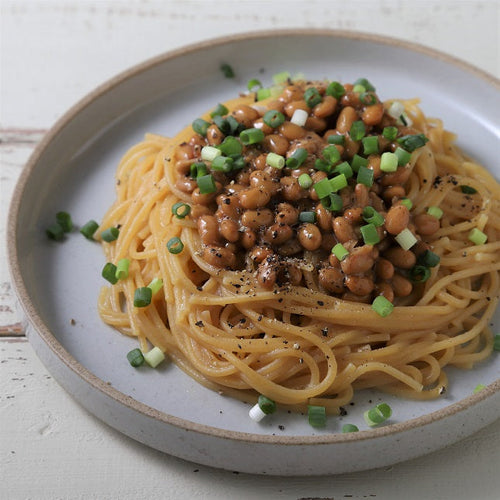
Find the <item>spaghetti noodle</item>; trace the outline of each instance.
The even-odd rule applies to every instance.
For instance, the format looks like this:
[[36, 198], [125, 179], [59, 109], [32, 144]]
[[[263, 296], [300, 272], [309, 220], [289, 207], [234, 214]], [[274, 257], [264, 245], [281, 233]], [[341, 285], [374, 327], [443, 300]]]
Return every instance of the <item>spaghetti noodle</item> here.
[[[468, 368], [491, 355], [494, 340], [488, 325], [498, 303], [499, 277], [500, 187], [492, 176], [460, 151], [439, 120], [425, 117], [416, 100], [381, 102], [366, 79], [356, 86], [290, 80], [280, 95], [257, 102], [253, 93], [225, 103], [216, 114], [208, 115], [172, 139], [150, 134], [126, 153], [117, 170], [116, 200], [101, 223], [101, 229], [119, 227], [118, 240], [102, 243], [109, 263], [129, 259], [128, 276], [101, 290], [98, 309], [104, 321], [126, 335], [138, 337], [143, 351], [151, 344], [160, 348], [183, 370], [205, 386], [248, 400], [261, 393], [281, 404], [302, 407], [306, 404], [322, 405], [332, 413], [352, 399], [354, 390], [371, 387], [414, 399], [436, 398], [447, 388], [446, 365]], [[146, 307], [134, 307], [134, 292], [157, 279], [163, 285]], [[373, 305], [380, 296], [391, 306], [383, 314]], [[173, 237], [179, 246], [174, 254], [166, 246]], [[473, 230], [488, 241], [470, 241]], [[399, 244], [399, 234], [404, 233], [411, 239]], [[199, 180], [204, 176], [213, 187], [208, 189]], [[307, 114], [301, 125], [299, 109]]]

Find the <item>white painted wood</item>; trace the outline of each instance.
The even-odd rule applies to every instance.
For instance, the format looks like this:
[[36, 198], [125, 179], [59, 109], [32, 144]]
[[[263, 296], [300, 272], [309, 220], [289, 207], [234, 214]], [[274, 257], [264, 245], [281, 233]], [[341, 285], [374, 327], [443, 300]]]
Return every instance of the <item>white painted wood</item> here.
[[42, 135], [65, 110], [101, 82], [132, 65], [160, 53], [195, 41], [237, 32], [278, 27], [314, 27], [346, 29], [389, 35], [431, 46], [472, 63], [499, 77], [500, 71], [498, 32], [499, 6], [497, 1], [426, 0], [322, 1], [188, 1], [46, 1], [0, 0], [0, 139], [0, 499], [54, 499], [219, 498], [266, 499], [314, 497], [324, 498], [443, 499], [495, 499], [500, 486], [497, 467], [500, 456], [500, 422], [443, 451], [386, 469], [325, 478], [278, 478], [237, 475], [187, 463], [151, 450], [117, 433], [80, 408], [51, 378], [24, 338], [1, 337], [4, 333], [22, 334], [22, 316], [17, 310], [6, 267], [5, 236], [8, 203], [16, 181], [27, 158]]

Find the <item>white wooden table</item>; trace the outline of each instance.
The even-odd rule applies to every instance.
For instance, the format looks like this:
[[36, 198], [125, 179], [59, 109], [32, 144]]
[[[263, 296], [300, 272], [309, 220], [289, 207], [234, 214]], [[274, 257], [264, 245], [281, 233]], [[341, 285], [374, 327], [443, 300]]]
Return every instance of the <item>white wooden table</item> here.
[[472, 63], [498, 77], [500, 73], [499, 48], [499, 1], [424, 0], [400, 1], [383, 0], [371, 1], [186, 1], [50, 1], [0, 0], [1, 11], [0, 236], [2, 240], [0, 251], [0, 499], [71, 499], [204, 498], [280, 499], [284, 498], [477, 499], [499, 498], [500, 421], [457, 444], [433, 454], [381, 470], [318, 478], [283, 478], [259, 477], [216, 470], [178, 460], [140, 445], [101, 423], [79, 406], [56, 384], [25, 340], [22, 314], [17, 308], [8, 273], [4, 241], [8, 205], [16, 181], [26, 161], [43, 134], [65, 110], [100, 83], [132, 65], [157, 54], [196, 41], [227, 34], [258, 29], [304, 27], [347, 29], [389, 35], [431, 46]]

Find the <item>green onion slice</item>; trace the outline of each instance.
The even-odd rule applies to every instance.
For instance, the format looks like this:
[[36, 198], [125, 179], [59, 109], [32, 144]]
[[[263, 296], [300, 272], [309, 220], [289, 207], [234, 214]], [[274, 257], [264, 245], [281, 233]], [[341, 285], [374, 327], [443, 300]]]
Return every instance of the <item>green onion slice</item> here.
[[367, 167], [368, 163], [368, 159], [362, 157], [356, 154], [353, 157], [351, 162], [351, 166], [354, 172], [358, 172], [361, 166], [362, 167]]
[[261, 394], [258, 399], [258, 404], [263, 413], [267, 415], [271, 414], [275, 412], [277, 407], [275, 402], [272, 400]]
[[338, 243], [332, 248], [331, 253], [333, 254], [337, 257], [339, 261], [342, 261], [349, 253], [349, 251], [340, 243]]
[[190, 165], [190, 176], [195, 179], [202, 176], [207, 174], [208, 170], [206, 164], [203, 162], [196, 162]]
[[249, 128], [251, 129], [246, 129], [241, 132], [239, 136], [241, 141], [244, 145], [248, 145], [260, 143], [264, 139], [265, 135], [263, 131], [259, 129], [255, 128]]
[[381, 295], [378, 295], [374, 300], [371, 307], [376, 313], [382, 317], [386, 317], [392, 313], [394, 306], [388, 299]]
[[377, 98], [375, 94], [373, 92], [365, 90], [365, 91], [360, 94], [360, 100], [364, 105], [368, 106], [373, 105], [377, 103]]
[[267, 88], [259, 88], [257, 91], [257, 101], [260, 101], [269, 98], [271, 95], [271, 90]]
[[233, 68], [227, 63], [223, 63], [220, 65], [220, 69], [223, 74], [225, 77], [226, 78], [234, 78], [235, 76], [235, 74]]
[[494, 340], [494, 350], [496, 351], [500, 351], [500, 335], [495, 335]]
[[134, 303], [133, 301], [134, 306], [139, 308], [148, 306], [151, 302], [152, 296], [152, 290], [148, 287], [141, 287], [136, 289], [134, 293]]
[[104, 266], [101, 273], [102, 277], [112, 284], [116, 284], [118, 280], [117, 276], [116, 278], [117, 267], [113, 264], [109, 262], [104, 265]]
[[383, 137], [391, 141], [395, 140], [396, 139], [398, 134], [398, 130], [397, 127], [391, 126], [384, 127], [384, 128], [382, 132]]
[[411, 153], [410, 153], [399, 147], [397, 147], [394, 153], [396, 156], [398, 160], [398, 164], [399, 166], [403, 166], [405, 165], [410, 161], [411, 157]]
[[346, 176], [342, 173], [331, 179], [330, 178], [330, 183], [332, 187], [332, 192], [336, 192], [342, 189], [348, 185], [348, 182]]
[[469, 186], [465, 185], [462, 185], [460, 186], [462, 193], [467, 194], [473, 194], [477, 193], [477, 190]]
[[410, 230], [410, 229], [406, 228], [405, 229], [395, 236], [395, 239], [398, 243], [404, 250], [408, 250], [417, 243], [417, 239], [416, 238]]
[[172, 237], [167, 243], [167, 247], [168, 251], [172, 254], [177, 254], [181, 253], [184, 248], [184, 245], [179, 237]]
[[213, 193], [217, 191], [217, 189], [213, 176], [210, 174], [209, 174], [197, 177], [196, 181], [201, 194], [208, 194]]
[[373, 170], [370, 169], [364, 166], [360, 166], [358, 170], [357, 177], [357, 183], [362, 184], [370, 188], [373, 184], [374, 174]]
[[64, 231], [61, 225], [57, 222], [47, 227], [46, 232], [47, 236], [51, 239], [57, 241], [62, 241], [64, 237]]
[[182, 202], [178, 202], [173, 205], [171, 210], [173, 215], [179, 219], [183, 219], [190, 214], [191, 209], [190, 205], [187, 204]]
[[367, 222], [372, 224], [377, 227], [379, 227], [383, 225], [385, 221], [383, 215], [376, 211], [373, 207], [369, 206], [365, 206], [363, 210], [362, 215], [363, 219]]
[[365, 245], [374, 245], [380, 242], [380, 238], [375, 225], [372, 223], [370, 223], [360, 227], [360, 229]]
[[325, 147], [322, 152], [323, 158], [329, 162], [331, 163], [335, 163], [339, 161], [340, 159], [340, 154], [339, 150], [334, 146], [336, 145], [331, 145], [326, 147]]
[[62, 211], [61, 211], [56, 214], [56, 220], [59, 225], [60, 225], [65, 233], [71, 232], [73, 229], [73, 225], [71, 217], [69, 213]]
[[416, 265], [411, 268], [409, 272], [409, 276], [410, 280], [414, 283], [421, 283], [425, 282], [430, 278], [431, 272], [429, 268], [425, 266], [421, 265]]
[[425, 250], [418, 258], [417, 260], [419, 264], [428, 267], [434, 267], [438, 265], [440, 261], [440, 256], [435, 253], [429, 250]]
[[364, 412], [364, 417], [365, 421], [369, 426], [373, 426], [378, 425], [384, 422], [389, 418], [390, 418], [392, 414], [392, 410], [388, 404], [384, 403], [380, 403], [373, 408]]
[[109, 242], [115, 241], [118, 238], [119, 234], [119, 229], [116, 227], [111, 227], [101, 232], [101, 237], [104, 241]]
[[316, 222], [316, 213], [313, 211], [304, 211], [299, 213], [299, 221], [301, 222], [314, 223]]
[[317, 428], [325, 427], [326, 423], [326, 411], [325, 407], [312, 405], [308, 405], [308, 421], [311, 426]]
[[115, 276], [117, 280], [125, 279], [127, 278], [129, 274], [129, 270], [130, 260], [126, 258], [121, 258], [118, 262], [116, 266]]
[[290, 77], [290, 73], [288, 71], [284, 71], [279, 73], [274, 74], [272, 78], [275, 85], [279, 85], [283, 84], [288, 81]]
[[262, 88], [262, 83], [257, 79], [250, 79], [247, 84], [247, 88], [250, 92], [254, 92], [261, 88]]
[[427, 143], [429, 139], [423, 134], [418, 134], [414, 135], [407, 135], [397, 139], [397, 142], [402, 145], [404, 149], [410, 153], [419, 148], [423, 146]]
[[385, 152], [381, 155], [380, 168], [383, 172], [396, 172], [398, 165], [398, 156], [394, 153], [389, 152]]
[[329, 195], [320, 199], [321, 203], [324, 207], [330, 211], [335, 212], [342, 210], [343, 206], [343, 201], [340, 195], [334, 193], [330, 193]]
[[312, 108], [321, 102], [322, 102], [322, 98], [317, 88], [313, 87], [309, 87], [304, 93], [304, 96], [303, 96], [306, 103], [310, 108]]
[[99, 224], [94, 220], [90, 220], [82, 226], [80, 230], [80, 233], [84, 235], [87, 239], [91, 240], [95, 239], [93, 237], [99, 226]]
[[476, 245], [481, 245], [486, 243], [488, 238], [486, 234], [478, 229], [477, 228], [473, 228], [470, 232], [468, 236], [469, 240]]
[[345, 136], [343, 135], [329, 135], [327, 139], [328, 144], [343, 145], [345, 142]]
[[136, 348], [127, 353], [127, 358], [131, 366], [136, 367], [142, 366], [141, 365], [145, 362], [144, 357], [140, 349]]
[[360, 140], [365, 136], [366, 130], [364, 122], [362, 120], [358, 120], [354, 122], [353, 122], [350, 129], [350, 136], [352, 140], [356, 141]]
[[208, 128], [210, 127], [210, 123], [205, 120], [201, 118], [196, 118], [192, 123], [192, 128], [194, 132], [204, 137], [206, 136]]
[[293, 153], [286, 161], [286, 166], [289, 168], [294, 169], [300, 167], [306, 159], [308, 155], [308, 151], [304, 148], [297, 148]]
[[227, 136], [223, 141], [217, 148], [222, 152], [222, 154], [227, 156], [234, 155], [240, 155], [242, 152], [242, 145], [240, 141], [236, 138], [232, 136]]
[[153, 368], [156, 368], [165, 358], [165, 356], [162, 350], [158, 347], [153, 347], [151, 350], [144, 354], [144, 358], [147, 364]]
[[379, 151], [378, 138], [377, 136], [370, 136], [362, 138], [363, 150], [364, 155], [378, 154]]
[[328, 178], [326, 178], [321, 180], [313, 185], [313, 188], [318, 196], [319, 200], [328, 196], [333, 192], [333, 188]]
[[234, 161], [232, 158], [224, 156], [218, 156], [212, 161], [211, 165], [211, 169], [215, 171], [220, 171], [226, 173], [231, 172]]
[[356, 425], [352, 424], [344, 424], [342, 427], [342, 433], [346, 433], [357, 432], [359, 431], [359, 429]]
[[353, 86], [360, 85], [364, 87], [367, 91], [374, 92], [376, 91], [375, 87], [365, 78], [358, 78], [353, 84]]
[[274, 168], [278, 169], [282, 169], [285, 165], [285, 158], [282, 156], [278, 154], [271, 152], [267, 154], [266, 159], [266, 164]]
[[399, 202], [400, 204], [405, 206], [410, 210], [412, 209], [413, 205], [412, 201], [408, 198], [405, 197], [405, 198], [400, 199]]
[[210, 113], [210, 115], [213, 119], [216, 116], [223, 116], [227, 114], [228, 114], [229, 111], [227, 107], [224, 105], [220, 103], [218, 103], [218, 104], [214, 110]]
[[302, 173], [298, 178], [298, 182], [301, 188], [305, 189], [309, 189], [312, 185], [313, 181], [310, 175], [306, 173]]
[[436, 206], [431, 206], [427, 209], [427, 213], [432, 216], [438, 219], [441, 219], [443, 215], [444, 212], [443, 211], [440, 207]]
[[270, 127], [272, 128], [276, 128], [283, 124], [285, 120], [285, 116], [280, 112], [276, 110], [269, 110], [264, 114], [263, 119], [264, 123]]
[[163, 281], [161, 278], [155, 277], [149, 284], [148, 286], [151, 290], [153, 296], [161, 290], [163, 286]]
[[347, 161], [344, 161], [334, 167], [333, 172], [336, 173], [342, 174], [347, 178], [351, 178], [353, 175], [353, 171], [351, 167]]
[[332, 81], [328, 86], [326, 90], [326, 95], [334, 97], [338, 99], [344, 95], [345, 94], [345, 90], [344, 86], [340, 83], [336, 81]]

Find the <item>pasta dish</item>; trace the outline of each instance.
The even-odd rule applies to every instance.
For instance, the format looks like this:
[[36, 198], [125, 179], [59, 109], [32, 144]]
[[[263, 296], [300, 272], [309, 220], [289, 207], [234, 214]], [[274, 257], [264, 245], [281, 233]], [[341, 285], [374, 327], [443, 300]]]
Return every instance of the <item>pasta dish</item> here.
[[492, 354], [494, 337], [488, 326], [498, 302], [499, 279], [500, 187], [494, 177], [455, 146], [455, 136], [443, 128], [441, 120], [424, 116], [417, 99], [381, 101], [373, 85], [365, 78], [350, 84], [287, 78], [270, 89], [258, 86], [234, 99], [218, 105], [172, 138], [151, 134], [125, 154], [116, 172], [116, 199], [101, 222], [102, 246], [112, 270], [111, 284], [102, 288], [98, 303], [102, 319], [125, 335], [137, 337], [142, 352], [157, 347], [193, 378], [208, 387], [250, 402], [260, 394], [292, 409], [318, 404], [332, 414], [351, 401], [355, 390], [373, 388], [412, 399], [438, 398], [447, 388], [446, 366], [468, 368]]

